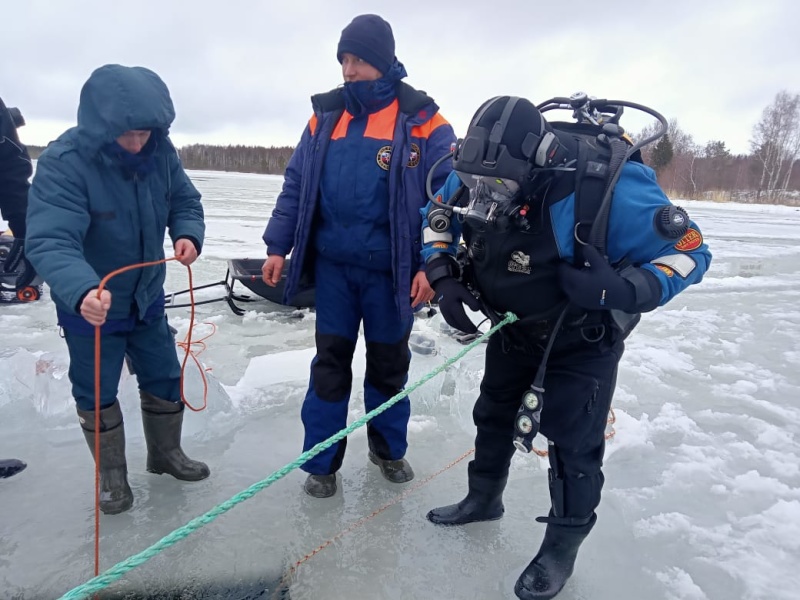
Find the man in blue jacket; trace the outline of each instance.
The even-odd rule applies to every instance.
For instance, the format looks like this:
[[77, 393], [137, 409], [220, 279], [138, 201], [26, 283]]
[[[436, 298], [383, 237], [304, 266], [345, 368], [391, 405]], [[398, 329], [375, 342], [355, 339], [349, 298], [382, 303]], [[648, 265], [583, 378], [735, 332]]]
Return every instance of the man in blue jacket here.
[[[352, 358], [363, 319], [367, 359], [364, 395], [366, 411], [371, 411], [401, 391], [406, 382], [410, 360], [408, 344], [414, 309], [433, 298], [421, 260], [420, 209], [425, 203], [425, 177], [435, 161], [448, 153], [455, 138], [451, 125], [441, 116], [432, 98], [400, 81], [407, 73], [395, 56], [395, 42], [390, 24], [377, 15], [360, 15], [344, 28], [337, 49], [345, 86], [311, 97], [314, 112], [287, 167], [283, 188], [264, 234], [268, 257], [262, 269], [265, 283], [275, 286], [280, 279], [287, 253], [293, 251], [284, 292], [287, 300], [314, 281], [316, 302], [316, 356], [312, 362], [309, 388], [302, 409], [306, 451], [345, 427], [352, 382]], [[400, 483], [412, 480], [413, 470], [405, 458], [410, 402], [406, 397], [368, 423], [369, 458], [389, 481]], [[305, 463], [302, 468], [309, 473], [304, 489], [310, 495], [321, 498], [336, 494], [336, 473], [343, 462], [346, 438]], [[435, 173], [434, 183], [441, 186], [451, 168], [445, 164]]]
[[128, 482], [123, 419], [117, 396], [119, 379], [126, 353], [130, 358], [139, 383], [143, 425], [148, 450], [147, 471], [166, 474], [192, 482], [209, 476], [208, 466], [185, 456], [180, 443], [184, 407], [180, 391], [180, 365], [164, 309], [165, 264], [127, 271], [110, 279], [106, 288], [98, 295], [101, 278], [121, 267], [164, 259], [164, 236], [168, 229], [178, 261], [189, 266], [201, 252], [205, 227], [200, 195], [184, 171], [167, 131], [176, 116], [167, 87], [157, 74], [145, 68], [106, 65], [95, 70], [82, 88], [77, 124], [51, 143], [40, 157], [28, 201], [26, 255], [49, 286], [70, 355], [69, 375], [82, 429], [93, 456], [95, 451], [94, 330], [101, 327], [100, 458], [101, 511], [112, 515], [130, 509], [133, 498]]
[[[515, 584], [515, 593], [523, 600], [554, 598], [571, 576], [579, 547], [594, 526], [604, 477], [601, 471], [607, 421], [625, 338], [640, 313], [654, 310], [691, 285], [700, 282], [712, 258], [699, 229], [682, 209], [672, 205], [658, 185], [653, 170], [634, 160], [624, 163], [612, 195], [605, 240], [605, 255], [590, 243], [582, 213], [593, 178], [605, 185], [602, 175], [610, 172], [613, 164], [603, 146], [611, 146], [606, 129], [584, 137], [551, 126], [527, 99], [505, 96], [489, 99], [477, 112], [452, 161], [455, 169], [437, 195], [461, 211], [458, 218], [447, 218], [438, 205], [424, 209], [424, 252], [430, 284], [435, 288], [441, 313], [450, 325], [470, 334], [477, 329], [463, 308], [482, 309], [494, 319], [510, 310], [521, 319], [489, 338], [485, 369], [473, 415], [477, 430], [474, 458], [468, 468], [468, 495], [459, 503], [430, 510], [427, 516], [433, 523], [452, 526], [501, 518], [504, 512], [502, 497], [515, 448], [526, 452], [539, 429], [548, 439], [550, 515], [535, 519], [547, 525], [541, 548]], [[462, 234], [467, 247], [463, 276], [455, 257]]]

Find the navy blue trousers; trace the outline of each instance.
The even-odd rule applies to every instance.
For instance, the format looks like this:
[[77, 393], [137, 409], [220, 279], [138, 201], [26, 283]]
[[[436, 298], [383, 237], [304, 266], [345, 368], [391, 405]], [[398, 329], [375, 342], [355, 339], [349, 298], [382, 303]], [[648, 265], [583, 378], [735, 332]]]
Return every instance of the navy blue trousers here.
[[[100, 399], [101, 409], [110, 405], [117, 399], [118, 385], [126, 354], [128, 355], [137, 378], [140, 389], [164, 400], [180, 402], [180, 365], [177, 355], [174, 336], [169, 328], [166, 315], [162, 315], [153, 318], [134, 322], [132, 330], [103, 334], [101, 338], [100, 383]], [[70, 355], [69, 376], [72, 386], [72, 393], [80, 410], [94, 410], [95, 400], [94, 371], [95, 367], [94, 354], [95, 334], [78, 333], [65, 328], [64, 333]]]
[[[315, 266], [316, 328], [316, 355], [311, 364], [310, 383], [301, 411], [305, 432], [303, 452], [346, 427], [352, 383], [352, 361], [362, 320], [366, 345], [366, 371], [364, 387], [365, 411], [371, 411], [402, 390], [407, 380], [410, 358], [408, 340], [414, 318], [400, 319], [395, 303], [391, 273], [371, 270], [335, 262], [320, 256]], [[366, 424], [369, 448], [381, 458], [395, 460], [403, 457], [407, 449], [407, 427], [410, 414], [410, 403], [407, 396]], [[305, 463], [301, 468], [308, 473], [320, 475], [334, 473], [341, 467], [347, 442], [345, 438]]]

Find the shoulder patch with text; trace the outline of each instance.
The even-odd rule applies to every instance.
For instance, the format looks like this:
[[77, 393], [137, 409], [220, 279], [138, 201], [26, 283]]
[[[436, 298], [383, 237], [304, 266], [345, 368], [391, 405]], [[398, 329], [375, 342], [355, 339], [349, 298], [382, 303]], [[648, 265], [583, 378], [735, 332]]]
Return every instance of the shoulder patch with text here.
[[683, 252], [689, 252], [698, 249], [703, 243], [703, 239], [700, 232], [692, 228], [690, 228], [678, 242], [674, 246], [676, 250]]
[[665, 265], [658, 264], [654, 264], [655, 267], [667, 275], [667, 277], [673, 277], [674, 273], [672, 269]]
[[530, 256], [520, 251], [513, 251], [508, 262], [508, 271], [516, 273], [531, 274]]

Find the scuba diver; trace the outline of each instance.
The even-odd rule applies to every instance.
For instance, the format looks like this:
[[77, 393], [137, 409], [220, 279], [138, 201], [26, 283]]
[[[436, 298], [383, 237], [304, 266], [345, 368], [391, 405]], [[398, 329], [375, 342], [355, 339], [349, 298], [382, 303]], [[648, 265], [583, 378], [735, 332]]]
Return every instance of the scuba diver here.
[[[454, 170], [440, 189], [423, 210], [423, 257], [442, 315], [450, 325], [469, 334], [478, 330], [463, 306], [484, 312], [494, 324], [509, 310], [520, 318], [489, 338], [479, 396], [474, 406], [475, 454], [468, 467], [468, 494], [459, 503], [432, 509], [426, 517], [435, 524], [452, 526], [501, 518], [510, 462], [515, 450], [528, 454], [539, 430], [548, 440], [550, 512], [536, 521], [547, 525], [539, 551], [515, 583], [515, 594], [523, 600], [556, 597], [573, 572], [578, 550], [595, 524], [604, 480], [602, 469], [607, 421], [625, 340], [643, 313], [661, 306], [690, 285], [700, 282], [712, 258], [698, 227], [681, 207], [673, 206], [659, 186], [653, 170], [641, 163], [639, 149], [666, 132], [666, 120], [653, 110], [630, 102], [596, 100], [578, 93], [570, 98], [556, 98], [537, 106], [522, 97], [493, 97], [479, 108], [451, 156]], [[619, 125], [623, 105], [644, 111], [658, 118], [662, 131], [634, 145]], [[578, 123], [548, 123], [541, 113], [556, 108], [573, 110]]]

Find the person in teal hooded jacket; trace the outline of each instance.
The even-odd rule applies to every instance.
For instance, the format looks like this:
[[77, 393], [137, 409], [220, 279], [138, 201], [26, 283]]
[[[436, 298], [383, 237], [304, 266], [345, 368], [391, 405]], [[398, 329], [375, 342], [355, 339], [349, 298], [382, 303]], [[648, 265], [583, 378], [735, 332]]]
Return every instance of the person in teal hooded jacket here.
[[167, 133], [175, 115], [168, 89], [157, 74], [145, 68], [106, 64], [93, 72], [81, 91], [77, 125], [49, 144], [39, 159], [29, 196], [25, 255], [48, 285], [70, 355], [69, 375], [82, 429], [93, 456], [95, 431], [94, 340], [95, 327], [101, 327], [100, 437], [100, 509], [110, 515], [130, 509], [134, 498], [128, 483], [123, 419], [117, 396], [119, 377], [127, 354], [139, 383], [143, 425], [148, 450], [147, 471], [166, 474], [192, 482], [209, 476], [208, 466], [185, 456], [180, 443], [184, 407], [180, 393], [180, 368], [174, 340], [164, 310], [165, 264], [126, 271], [110, 279], [104, 291], [97, 293], [101, 278], [121, 267], [164, 259], [165, 234], [168, 229], [177, 260], [188, 267], [201, 252], [205, 228], [201, 196], [187, 176]]

